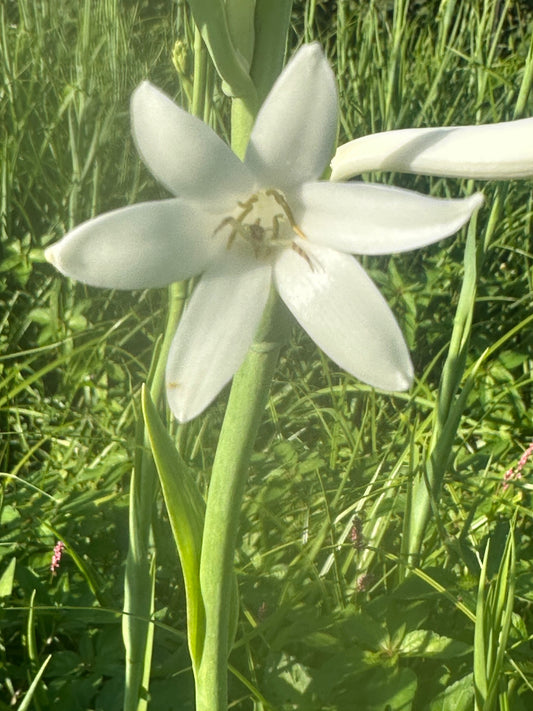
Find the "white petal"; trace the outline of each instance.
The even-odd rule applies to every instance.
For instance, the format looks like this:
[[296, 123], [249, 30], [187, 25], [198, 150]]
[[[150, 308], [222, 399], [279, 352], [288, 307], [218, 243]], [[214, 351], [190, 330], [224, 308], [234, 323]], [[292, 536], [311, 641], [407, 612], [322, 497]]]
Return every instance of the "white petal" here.
[[519, 120], [478, 126], [411, 129], [398, 130], [365, 136], [340, 146], [332, 162], [332, 180], [342, 180], [369, 170], [385, 170], [443, 176], [485, 179], [506, 179], [533, 176], [533, 118]]
[[78, 226], [45, 251], [46, 259], [64, 274], [92, 286], [125, 289], [160, 287], [198, 274], [221, 249], [223, 243], [213, 237], [213, 232], [220, 220], [217, 216], [200, 212], [177, 199], [142, 203], [103, 214]]
[[303, 182], [320, 177], [330, 159], [336, 135], [337, 123], [337, 95], [334, 76], [321, 48], [316, 42], [302, 47], [291, 60], [277, 80], [260, 110], [253, 128], [246, 156], [245, 163], [266, 187], [274, 187], [286, 190]]
[[480, 193], [464, 199], [443, 199], [430, 197], [413, 191], [375, 184], [318, 182], [303, 185], [299, 193], [299, 198], [292, 202], [295, 218], [305, 235], [314, 242], [350, 253], [378, 255], [406, 251], [430, 244], [454, 233], [463, 226], [482, 203], [483, 198]]
[[182, 317], [171, 347], [167, 364], [167, 395], [172, 412], [180, 422], [185, 422], [195, 417], [206, 408], [239, 368], [254, 337], [268, 297], [271, 281], [271, 266], [253, 259], [240, 256], [234, 247], [212, 266], [201, 278]]
[[385, 390], [404, 390], [410, 387], [414, 375], [409, 354], [399, 327], [386, 302], [372, 281], [353, 257], [322, 247], [309, 244], [302, 240], [300, 244], [307, 254], [312, 265], [294, 250], [286, 249], [275, 264], [274, 273], [275, 283], [283, 300], [301, 325], [322, 350], [339, 366], [366, 383]]
[[133, 93], [131, 104], [132, 131], [139, 152], [143, 160], [154, 176], [175, 195], [201, 201], [206, 209], [225, 207], [254, 190], [254, 181], [245, 166], [223, 141], [203, 122], [180, 108], [169, 97], [145, 80]]

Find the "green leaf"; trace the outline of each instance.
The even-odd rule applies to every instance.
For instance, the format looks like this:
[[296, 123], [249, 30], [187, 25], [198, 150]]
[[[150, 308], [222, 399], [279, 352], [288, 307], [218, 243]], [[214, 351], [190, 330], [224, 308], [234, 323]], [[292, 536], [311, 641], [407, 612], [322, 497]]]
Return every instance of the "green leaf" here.
[[346, 628], [355, 641], [363, 648], [377, 651], [385, 644], [388, 638], [388, 634], [385, 624], [364, 613], [360, 613], [351, 617], [346, 623]]
[[183, 572], [186, 593], [189, 646], [193, 665], [196, 669], [200, 661], [203, 646], [205, 627], [205, 618], [199, 583], [199, 569], [205, 509], [205, 503], [191, 472], [179, 454], [170, 436], [163, 425], [146, 387], [144, 387], [142, 399], [143, 413], [147, 432], [160, 481]]
[[308, 668], [289, 655], [283, 653], [278, 664], [278, 670], [279, 678], [283, 680], [290, 688], [297, 692], [294, 698], [297, 698], [305, 693], [313, 680]]
[[402, 641], [399, 653], [404, 656], [415, 657], [431, 657], [452, 659], [471, 652], [471, 646], [467, 644], [438, 634], [430, 630], [416, 630], [406, 634]]
[[417, 688], [417, 678], [414, 672], [408, 668], [395, 671], [384, 668], [377, 668], [360, 677], [357, 692], [357, 705], [353, 708], [359, 708], [365, 711], [383, 711], [387, 708], [391, 711], [410, 711]]
[[0, 578], [0, 598], [9, 597], [12, 593], [16, 563], [16, 558], [12, 558], [7, 567], [2, 574]]
[[26, 711], [30, 708], [30, 704], [33, 697], [35, 691], [46, 668], [50, 660], [52, 655], [48, 655], [39, 669], [30, 686], [23, 700], [18, 708], [18, 711]]
[[255, 35], [254, 24], [255, 0], [226, 0], [225, 6], [227, 17], [228, 27], [232, 43], [237, 53], [244, 62], [247, 69], [249, 72], [254, 52]]
[[506, 686], [504, 671], [504, 659], [511, 625], [514, 602], [515, 578], [515, 549], [513, 527], [508, 532], [506, 545], [497, 576], [487, 587], [488, 567], [491, 557], [492, 537], [487, 543], [484, 560], [479, 582], [474, 643], [474, 682], [477, 705], [487, 711], [495, 708], [499, 691]]
[[[227, 11], [223, 0], [188, 0], [194, 20], [199, 29], [217, 70], [223, 81], [223, 89], [228, 95], [236, 97], [255, 97], [256, 92], [248, 72], [247, 59], [234, 47], [228, 22]], [[232, 27], [236, 28], [238, 23], [236, 13], [232, 12]]]
[[429, 707], [429, 711], [472, 711], [474, 697], [473, 684], [473, 674], [469, 674], [448, 687], [432, 701]]
[[259, 103], [263, 103], [275, 80], [282, 70], [293, 1], [289, 0], [255, 0], [255, 25], [256, 29], [253, 60], [251, 72], [252, 79], [257, 90]]

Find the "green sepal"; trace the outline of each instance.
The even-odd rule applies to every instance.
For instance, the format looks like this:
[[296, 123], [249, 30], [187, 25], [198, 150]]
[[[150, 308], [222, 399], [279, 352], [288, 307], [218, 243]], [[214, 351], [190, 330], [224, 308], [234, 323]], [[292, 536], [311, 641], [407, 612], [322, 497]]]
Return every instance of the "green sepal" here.
[[199, 569], [205, 511], [205, 503], [190, 470], [177, 451], [174, 443], [164, 426], [152, 401], [148, 389], [144, 386], [142, 396], [142, 405], [145, 424], [152, 452], [160, 480], [161, 486], [182, 568], [186, 593], [189, 647], [194, 670], [196, 671], [200, 662], [203, 647], [205, 631], [205, 617], [199, 582]]

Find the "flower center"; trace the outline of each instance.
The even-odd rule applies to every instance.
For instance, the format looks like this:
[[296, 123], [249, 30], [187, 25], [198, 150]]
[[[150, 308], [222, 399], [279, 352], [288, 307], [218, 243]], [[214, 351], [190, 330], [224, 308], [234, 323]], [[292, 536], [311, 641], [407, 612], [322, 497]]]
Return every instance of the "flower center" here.
[[313, 269], [311, 262], [306, 252], [294, 241], [296, 236], [306, 239], [305, 235], [296, 223], [290, 207], [282, 191], [270, 188], [253, 194], [244, 202], [238, 201], [238, 208], [233, 215], [224, 218], [215, 230], [215, 234], [226, 228], [230, 229], [227, 242], [227, 250], [232, 247], [237, 238], [244, 240], [251, 248], [255, 257], [259, 259], [267, 259], [277, 251], [290, 247], [306, 260]]

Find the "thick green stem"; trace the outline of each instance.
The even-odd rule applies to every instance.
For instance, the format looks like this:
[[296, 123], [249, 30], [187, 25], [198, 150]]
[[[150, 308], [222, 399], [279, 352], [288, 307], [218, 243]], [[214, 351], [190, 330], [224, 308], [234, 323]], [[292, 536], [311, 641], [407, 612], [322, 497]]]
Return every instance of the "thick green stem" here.
[[243, 160], [245, 153], [257, 109], [257, 107], [254, 100], [236, 98], [232, 100], [231, 121], [231, 145], [234, 152]]
[[262, 327], [243, 364], [234, 379], [212, 471], [207, 503], [200, 568], [200, 581], [206, 616], [206, 636], [197, 681], [196, 711], [227, 711], [227, 659], [232, 642], [230, 630], [235, 603], [234, 580], [234, 556], [240, 512], [250, 458], [256, 436], [267, 402], [271, 380], [288, 327], [289, 318], [277, 295], [273, 293], [266, 309]]
[[[196, 676], [196, 711], [227, 711], [227, 662], [233, 639], [237, 608], [234, 557], [241, 505], [244, 493], [249, 461], [257, 433], [267, 401], [271, 381], [281, 347], [289, 332], [290, 316], [273, 290], [258, 333], [243, 364], [234, 379], [214, 461], [206, 508], [200, 567], [200, 585], [205, 614], [205, 635], [202, 655]], [[255, 40], [253, 89], [235, 93], [232, 103], [231, 126], [231, 147], [243, 159], [258, 108], [258, 89], [262, 100], [281, 70], [290, 14], [291, 0], [258, 0], [255, 13]]]

